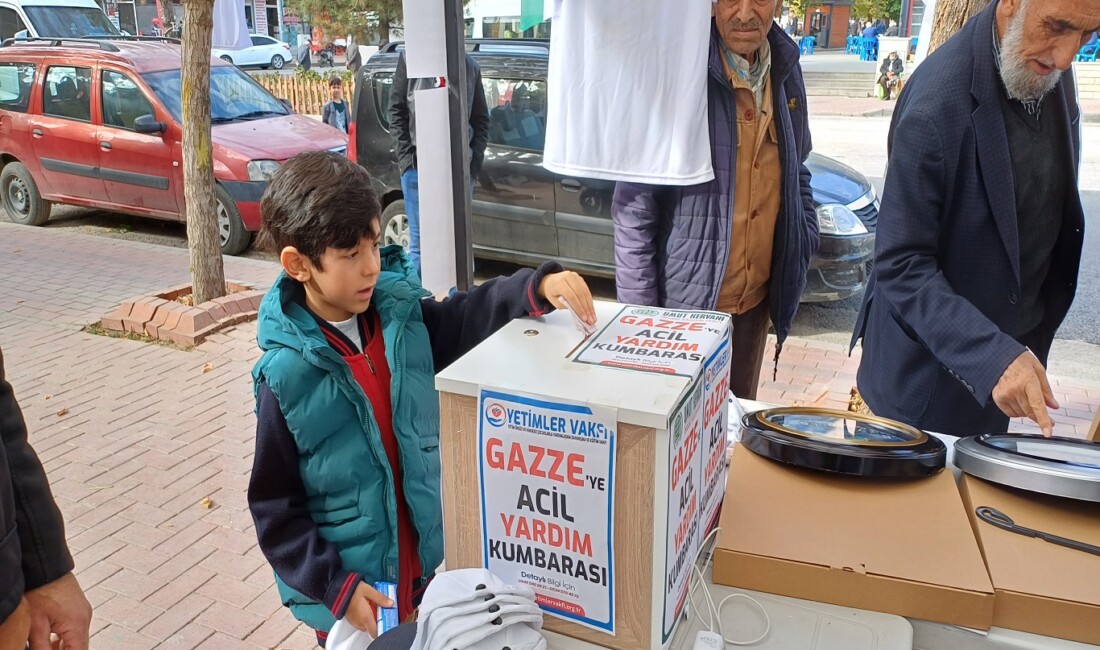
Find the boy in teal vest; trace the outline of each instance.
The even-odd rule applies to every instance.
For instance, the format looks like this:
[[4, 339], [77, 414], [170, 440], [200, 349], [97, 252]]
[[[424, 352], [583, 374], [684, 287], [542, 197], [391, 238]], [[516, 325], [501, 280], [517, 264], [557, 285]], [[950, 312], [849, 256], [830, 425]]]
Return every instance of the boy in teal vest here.
[[255, 460], [247, 495], [261, 549], [273, 567], [280, 596], [295, 616], [315, 630], [322, 647], [328, 631], [339, 617], [374, 635], [374, 608], [396, 606], [370, 586], [376, 581], [397, 583], [399, 619], [409, 618], [434, 570], [443, 561], [438, 402], [433, 375], [514, 318], [541, 315], [568, 302], [588, 324], [596, 321], [590, 292], [581, 277], [552, 262], [493, 280], [439, 302], [429, 297], [400, 247], [380, 248], [380, 208], [365, 170], [336, 153], [311, 152], [292, 158], [275, 173], [262, 199], [262, 243], [278, 255], [284, 270], [260, 306], [257, 340], [264, 353], [253, 372], [258, 417]]

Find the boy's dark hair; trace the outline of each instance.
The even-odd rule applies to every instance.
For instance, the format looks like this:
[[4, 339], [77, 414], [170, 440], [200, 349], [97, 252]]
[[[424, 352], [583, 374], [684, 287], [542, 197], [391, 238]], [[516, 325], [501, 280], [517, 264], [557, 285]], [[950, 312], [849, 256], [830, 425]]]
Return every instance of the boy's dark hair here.
[[260, 206], [262, 225], [258, 240], [258, 246], [278, 255], [286, 246], [293, 246], [319, 268], [321, 256], [327, 248], [348, 249], [358, 246], [363, 237], [379, 237], [381, 208], [371, 185], [368, 173], [343, 155], [325, 151], [316, 151], [296, 155], [281, 166], [272, 177], [262, 197]]
[[328, 84], [330, 88], [338, 86], [342, 87], [343, 81], [341, 77], [337, 75], [332, 75], [329, 80], [329, 84]]

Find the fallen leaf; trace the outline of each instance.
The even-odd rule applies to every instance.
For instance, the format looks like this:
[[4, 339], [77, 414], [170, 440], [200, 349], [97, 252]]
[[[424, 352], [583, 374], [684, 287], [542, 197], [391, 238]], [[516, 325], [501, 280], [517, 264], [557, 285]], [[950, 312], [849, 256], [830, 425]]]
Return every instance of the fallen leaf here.
[[214, 504], [212, 500], [208, 497], [203, 497], [200, 501], [201, 506], [206, 509], [211, 509]]
[[202, 374], [206, 374], [214, 369], [214, 366], [212, 362], [208, 362], [203, 365], [202, 370]]
[[55, 414], [59, 417], [62, 417], [68, 414], [69, 410], [64, 408], [60, 410]]
[[15, 253], [21, 253], [22, 251], [22, 249], [16, 249], [11, 252]]
[[44, 400], [50, 400], [52, 397], [52, 395], [48, 394], [47, 393], [44, 397]]

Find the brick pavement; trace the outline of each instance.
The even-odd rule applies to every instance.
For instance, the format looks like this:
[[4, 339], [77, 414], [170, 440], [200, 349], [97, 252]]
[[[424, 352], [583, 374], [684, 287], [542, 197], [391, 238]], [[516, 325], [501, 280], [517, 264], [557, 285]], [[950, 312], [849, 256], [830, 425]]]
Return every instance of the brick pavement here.
[[[293, 621], [279, 603], [269, 569], [257, 547], [245, 495], [252, 458], [254, 419], [249, 371], [257, 356], [254, 323], [215, 335], [191, 352], [155, 344], [90, 335], [80, 330], [125, 298], [188, 281], [187, 251], [59, 230], [35, 229], [0, 223], [0, 339], [8, 372], [24, 410], [33, 443], [45, 465], [64, 517], [80, 580], [94, 607], [92, 650], [312, 648], [312, 636]], [[844, 407], [859, 358], [848, 358], [841, 347], [791, 339], [782, 355], [778, 380], [764, 384], [760, 399], [781, 403], [802, 402]], [[1100, 401], [1100, 388], [1056, 378], [1056, 392], [1066, 408], [1058, 415], [1060, 433], [1084, 433]], [[227, 257], [227, 277], [268, 287], [278, 271], [273, 263]], [[199, 503], [206, 496], [214, 503], [208, 510]]]

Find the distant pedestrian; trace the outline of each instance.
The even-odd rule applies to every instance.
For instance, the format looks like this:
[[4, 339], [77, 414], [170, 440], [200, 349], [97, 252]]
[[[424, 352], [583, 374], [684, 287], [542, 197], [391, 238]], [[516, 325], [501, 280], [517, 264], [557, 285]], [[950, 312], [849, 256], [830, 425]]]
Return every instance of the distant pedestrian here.
[[345, 55], [346, 61], [346, 68], [354, 73], [358, 72], [362, 65], [362, 56], [360, 50], [359, 44], [355, 41], [353, 36], [349, 34], [347, 41], [347, 46]]
[[[389, 111], [391, 131], [401, 174], [401, 184], [410, 234], [409, 257], [414, 268], [419, 272], [421, 268], [419, 179], [417, 154], [419, 145], [423, 145], [428, 148], [440, 145], [435, 142], [418, 142], [415, 115], [416, 90], [434, 88], [435, 80], [431, 78], [408, 78], [406, 59], [403, 51], [399, 56], [391, 93], [391, 103]], [[480, 67], [470, 55], [465, 55], [468, 107], [467, 122], [469, 126], [470, 170], [471, 189], [480, 172], [486, 147], [489, 140], [490, 119]]]
[[889, 54], [880, 67], [880, 76], [877, 82], [883, 92], [883, 100], [891, 100], [891, 92], [899, 86], [901, 75], [904, 69], [903, 63], [895, 50]]
[[307, 38], [299, 45], [297, 55], [298, 61], [298, 65], [302, 68], [307, 71], [311, 69], [311, 39]]
[[343, 98], [343, 80], [337, 75], [333, 75], [329, 81], [330, 100], [323, 106], [322, 113], [322, 121], [327, 124], [346, 133], [348, 132], [348, 117], [347, 104]]

